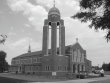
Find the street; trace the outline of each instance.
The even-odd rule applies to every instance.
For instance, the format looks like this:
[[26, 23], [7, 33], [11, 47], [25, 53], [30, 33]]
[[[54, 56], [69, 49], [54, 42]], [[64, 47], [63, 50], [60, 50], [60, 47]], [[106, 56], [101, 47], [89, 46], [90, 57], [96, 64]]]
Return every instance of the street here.
[[28, 75], [19, 75], [7, 73], [4, 73], [0, 74], [0, 83], [110, 83], [110, 75], [106, 75], [103, 77], [90, 78], [82, 79], [78, 79], [68, 80], [64, 79], [66, 80], [56, 79], [49, 79], [48, 77], [48, 79], [44, 77], [39, 77], [35, 75], [36, 76]]

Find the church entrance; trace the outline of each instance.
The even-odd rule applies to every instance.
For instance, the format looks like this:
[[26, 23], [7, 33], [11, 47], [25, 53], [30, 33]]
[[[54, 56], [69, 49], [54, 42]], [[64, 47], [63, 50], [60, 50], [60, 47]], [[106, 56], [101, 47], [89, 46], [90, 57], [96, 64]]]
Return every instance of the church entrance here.
[[80, 71], [80, 64], [78, 64], [78, 74]]
[[74, 74], [76, 69], [75, 66], [77, 65], [73, 64], [73, 72]]

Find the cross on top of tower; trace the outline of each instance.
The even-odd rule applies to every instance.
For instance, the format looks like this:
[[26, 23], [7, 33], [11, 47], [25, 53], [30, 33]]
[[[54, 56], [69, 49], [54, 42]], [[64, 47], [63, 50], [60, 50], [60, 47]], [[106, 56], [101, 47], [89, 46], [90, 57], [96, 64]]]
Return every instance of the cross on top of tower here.
[[55, 0], [54, 1], [54, 4], [53, 4], [55, 8]]
[[48, 15], [56, 14], [60, 16], [60, 12], [59, 9], [55, 7], [55, 0], [53, 0], [53, 7], [49, 10]]

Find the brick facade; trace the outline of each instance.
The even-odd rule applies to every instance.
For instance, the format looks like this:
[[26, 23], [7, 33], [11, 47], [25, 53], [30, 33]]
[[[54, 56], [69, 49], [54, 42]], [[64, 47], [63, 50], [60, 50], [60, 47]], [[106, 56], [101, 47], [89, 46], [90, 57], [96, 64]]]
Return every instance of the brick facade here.
[[[82, 48], [78, 42], [77, 42], [73, 45], [71, 45], [65, 46], [65, 32], [64, 19], [63, 21], [60, 17], [60, 13], [59, 11], [56, 7], [52, 7], [54, 8], [51, 8], [48, 14], [48, 19], [47, 19], [44, 21], [43, 34], [42, 51], [32, 52], [26, 53], [12, 59], [11, 67], [10, 68], [10, 72], [22, 73], [33, 74], [41, 75], [52, 76], [65, 76], [69, 73], [74, 73], [76, 74], [80, 72], [81, 71], [86, 71], [88, 67], [89, 69], [91, 65], [89, 65], [87, 64], [86, 51]], [[49, 45], [49, 26], [51, 27], [51, 49], [48, 49]], [[57, 29], [59, 29], [59, 47], [57, 47], [57, 33], [58, 33]]]

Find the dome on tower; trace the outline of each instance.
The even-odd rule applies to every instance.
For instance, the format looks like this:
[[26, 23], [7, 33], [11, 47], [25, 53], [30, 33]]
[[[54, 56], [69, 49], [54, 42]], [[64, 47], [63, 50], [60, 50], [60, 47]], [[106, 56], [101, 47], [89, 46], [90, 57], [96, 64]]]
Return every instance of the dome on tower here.
[[48, 15], [55, 14], [60, 15], [60, 13], [59, 9], [54, 6], [55, 7], [52, 7], [49, 11]]

